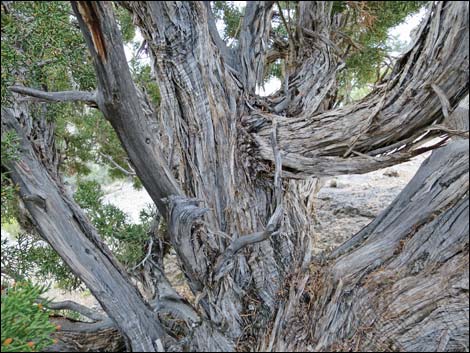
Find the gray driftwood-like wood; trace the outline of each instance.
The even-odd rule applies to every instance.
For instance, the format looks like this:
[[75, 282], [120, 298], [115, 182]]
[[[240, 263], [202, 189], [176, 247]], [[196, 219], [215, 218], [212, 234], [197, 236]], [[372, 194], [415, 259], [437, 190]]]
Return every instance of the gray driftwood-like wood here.
[[[410, 50], [399, 59], [391, 74], [376, 90], [357, 103], [334, 109], [337, 73], [344, 65], [338, 34], [345, 19], [331, 15], [331, 2], [300, 2], [297, 23], [290, 27], [289, 43], [279, 41], [270, 52], [267, 45], [274, 2], [250, 2], [241, 26], [239, 47], [227, 48], [216, 32], [210, 6], [202, 2], [118, 2], [130, 12], [146, 41], [162, 100], [158, 110], [152, 107], [144, 93], [132, 81], [111, 2], [76, 2], [71, 3], [91, 54], [97, 78], [97, 90], [92, 100], [115, 129], [136, 173], [151, 196], [168, 231], [164, 236], [175, 250], [188, 284], [196, 299], [193, 305], [177, 294], [164, 275], [158, 238], [142, 263], [144, 281], [152, 288], [151, 310], [130, 284], [125, 274], [100, 244], [96, 233], [73, 203], [60, 192], [60, 186], [40, 163], [20, 126], [8, 124], [23, 137], [25, 161], [12, 165], [14, 179], [22, 188], [21, 196], [41, 232], [95, 294], [132, 349], [206, 351], [259, 350], [398, 349], [404, 350], [461, 349], [467, 336], [464, 305], [468, 305], [468, 269], [468, 239], [463, 235], [468, 229], [468, 153], [463, 146], [468, 142], [457, 123], [446, 127], [443, 122], [464, 121], [457, 105], [468, 92], [468, 2], [433, 2]], [[445, 144], [454, 129], [463, 140], [435, 152], [411, 183], [387, 210], [324, 261], [310, 261], [314, 219], [314, 196], [319, 176], [366, 172], [405, 161], [416, 155]], [[276, 57], [286, 57], [286, 79], [280, 91], [267, 98], [254, 94], [266, 63]], [[89, 95], [46, 93], [14, 88], [18, 92], [44, 100], [79, 99], [89, 102]], [[432, 147], [418, 148], [422, 142], [438, 135], [446, 138]], [[25, 163], [31, 163], [34, 179], [20, 168]], [[183, 337], [173, 338], [175, 317]], [[40, 191], [44, 187], [51, 188], [52, 198]], [[72, 257], [68, 247], [80, 246]], [[123, 287], [110, 296], [109, 288]], [[89, 256], [97, 258], [91, 267]], [[52, 199], [56, 212], [50, 213]]]
[[[154, 341], [162, 337], [163, 331], [151, 308], [146, 304], [138, 291], [131, 283], [126, 271], [115, 259], [86, 217], [84, 213], [68, 194], [51, 159], [55, 151], [40, 128], [36, 127], [24, 105], [17, 105], [14, 109], [2, 108], [2, 131], [14, 130], [19, 138], [20, 160], [12, 162], [8, 167], [13, 181], [19, 186], [19, 192], [38, 232], [52, 247], [77, 276], [84, 282], [119, 329], [132, 349], [136, 351], [154, 349]], [[49, 126], [44, 132], [48, 133], [54, 130]], [[33, 135], [37, 136], [35, 140], [31, 141]]]
[[[271, 333], [276, 335], [276, 350], [287, 351], [309, 349], [316, 351], [343, 351], [352, 349], [356, 351], [468, 351], [469, 315], [469, 158], [468, 141], [455, 141], [447, 146], [437, 150], [423, 163], [416, 175], [388, 208], [366, 227], [338, 248], [322, 263], [314, 263], [317, 273], [304, 284], [305, 291], [311, 295], [308, 301], [299, 305], [289, 321], [282, 322], [284, 329]], [[296, 331], [289, 329], [299, 321], [309, 323], [307, 331]]]
[[125, 343], [120, 333], [111, 320], [107, 320], [99, 323], [86, 323], [75, 321], [61, 317], [54, 317], [50, 320], [55, 324], [61, 326], [61, 329], [53, 334], [52, 338], [57, 340], [57, 343], [45, 348], [44, 351], [49, 352], [116, 352], [125, 350]]
[[[245, 123], [251, 127], [258, 145], [258, 150], [265, 159], [273, 160], [269, 141], [271, 121], [276, 119], [279, 127], [280, 149], [285, 153], [284, 164], [293, 177], [301, 177], [355, 173], [363, 173], [406, 161], [418, 153], [423, 153], [418, 148], [420, 143], [418, 138], [423, 134], [436, 135], [436, 130], [427, 132], [431, 124], [441, 122], [444, 117], [441, 96], [445, 96], [449, 103], [447, 110], [455, 109], [460, 101], [468, 93], [468, 53], [469, 49], [468, 6], [458, 5], [451, 2], [439, 2], [432, 5], [433, 16], [429, 14], [421, 25], [412, 48], [399, 59], [389, 79], [358, 103], [320, 113], [312, 113], [309, 107], [316, 104], [310, 101], [306, 110], [299, 110], [295, 118], [278, 116], [254, 111]], [[327, 93], [313, 94], [316, 90], [310, 87], [301, 91], [300, 99], [305, 100], [312, 94], [317, 100]], [[325, 63], [325, 70], [332, 65]], [[307, 84], [304, 80], [300, 80], [303, 86]], [[432, 87], [438, 87], [439, 93]]]

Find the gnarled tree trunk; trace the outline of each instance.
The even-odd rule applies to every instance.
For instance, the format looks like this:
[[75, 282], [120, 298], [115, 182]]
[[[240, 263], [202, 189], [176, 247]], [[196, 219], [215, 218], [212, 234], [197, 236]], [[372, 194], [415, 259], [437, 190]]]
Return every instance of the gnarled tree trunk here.
[[[102, 285], [112, 288], [116, 277], [127, 291], [103, 306], [134, 350], [144, 338], [146, 349], [160, 349], [154, 340], [161, 338], [167, 349], [204, 350], [342, 349], [453, 349], [463, 346], [463, 339], [468, 339], [468, 312], [463, 309], [468, 303], [468, 271], [462, 267], [468, 263], [468, 215], [468, 153], [463, 143], [455, 143], [435, 153], [394, 203], [366, 228], [334, 252], [327, 263], [311, 262], [314, 177], [347, 173], [363, 173], [404, 161], [429, 149], [417, 149], [424, 133], [429, 138], [450, 129], [432, 125], [451, 113], [468, 90], [468, 21], [468, 3], [434, 2], [412, 48], [398, 62], [387, 82], [357, 104], [331, 110], [336, 73], [343, 65], [334, 48], [332, 31], [342, 22], [331, 15], [331, 5], [319, 2], [301, 3], [295, 35], [291, 37], [287, 79], [280, 93], [264, 99], [255, 94], [268, 53], [267, 46], [273, 2], [251, 2], [247, 7], [237, 50], [227, 49], [215, 30], [210, 8], [201, 2], [119, 2], [130, 11], [148, 44], [163, 102], [156, 119], [141, 93], [132, 81], [110, 2], [73, 2], [73, 7], [93, 58], [98, 84], [97, 92], [80, 99], [95, 104], [114, 127], [137, 173], [169, 228], [169, 236], [197, 302], [192, 306], [174, 293], [164, 276], [158, 258], [148, 270], [157, 287], [153, 303], [160, 316], [151, 317], [147, 306], [129, 285], [121, 271], [102, 279]], [[64, 236], [55, 248], [89, 286], [94, 284], [85, 267], [89, 258], [70, 258], [66, 250], [76, 239], [85, 242], [90, 235], [75, 232], [73, 239]], [[164, 310], [185, 320], [185, 339], [169, 339]], [[18, 171], [13, 177], [27, 191], [33, 186]], [[48, 222], [74, 227], [74, 220], [58, 216]], [[140, 330], [121, 321], [125, 315], [135, 315]], [[32, 217], [38, 221], [51, 215], [31, 206]], [[37, 91], [17, 87], [13, 90], [41, 98]], [[86, 244], [91, 256], [102, 253], [101, 247]], [[108, 257], [93, 268], [114, 266]], [[113, 305], [121, 308], [123, 315], [114, 312]], [[46, 240], [52, 231], [44, 227]]]
[[[315, 275], [301, 284], [309, 296], [296, 309], [292, 322], [281, 322], [277, 331], [273, 330], [277, 350], [343, 351], [347, 350], [364, 351], [464, 351], [468, 349], [469, 315], [468, 299], [469, 281], [469, 160], [468, 141], [456, 141], [436, 151], [421, 165], [416, 175], [388, 208], [366, 227], [338, 248], [324, 262], [313, 262]], [[300, 327], [309, 327], [305, 331]]]

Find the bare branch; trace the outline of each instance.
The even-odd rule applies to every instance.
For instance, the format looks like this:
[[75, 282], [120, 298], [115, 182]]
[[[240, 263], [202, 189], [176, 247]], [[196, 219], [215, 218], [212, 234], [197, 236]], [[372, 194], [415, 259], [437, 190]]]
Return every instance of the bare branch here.
[[135, 171], [129, 171], [124, 168], [121, 166], [116, 162], [114, 160], [112, 157], [99, 151], [98, 153], [104, 158], [105, 158], [115, 166], [115, 167], [126, 175], [129, 176], [134, 176], [136, 175]]
[[468, 139], [469, 137], [469, 131], [467, 130], [465, 131], [461, 130], [457, 130], [451, 129], [443, 125], [437, 124], [428, 128], [428, 132], [429, 131], [435, 130], [444, 132], [450, 135], [453, 135], [461, 137]]
[[443, 116], [446, 120], [449, 116], [449, 111], [451, 107], [449, 100], [441, 88], [439, 88], [436, 84], [432, 83], [431, 86], [439, 98], [441, 104]]
[[136, 265], [130, 270], [132, 271], [136, 269], [142, 265], [144, 265], [147, 260], [151, 257], [152, 253], [153, 242], [153, 238], [151, 237], [149, 241], [147, 253], [143, 260]]
[[75, 91], [48, 92], [22, 86], [10, 86], [11, 91], [21, 94], [36, 98], [43, 101], [50, 102], [83, 102], [90, 106], [97, 107], [96, 92]]
[[283, 209], [282, 205], [278, 205], [275, 211], [271, 217], [264, 231], [258, 232], [248, 235], [242, 236], [232, 241], [230, 245], [218, 259], [215, 266], [213, 277], [216, 282], [218, 280], [231, 269], [230, 263], [234, 255], [242, 249], [246, 247], [269, 239], [270, 237], [279, 233], [278, 229], [283, 215]]
[[208, 21], [208, 27], [210, 35], [225, 61], [234, 68], [234, 59], [233, 54], [219, 35], [212, 10], [210, 6], [210, 1], [205, 1], [204, 3], [206, 7], [207, 11]]
[[[77, 3], [73, 2], [72, 4], [89, 49], [95, 60], [93, 62], [97, 76], [98, 91], [100, 92], [100, 107], [104, 115], [111, 123], [121, 139], [124, 148], [128, 153], [130, 159], [135, 167], [136, 171], [162, 215], [167, 215], [167, 205], [161, 200], [171, 195], [180, 195], [181, 191], [176, 181], [169, 170], [159, 144], [158, 137], [151, 133], [151, 130], [129, 70], [120, 33], [112, 13], [112, 7], [110, 3], [96, 2], [87, 7], [87, 11], [92, 11], [94, 17], [98, 18], [100, 22], [92, 32], [88, 23], [88, 18], [81, 12]], [[161, 3], [151, 3], [157, 6]]]
[[[105, 320], [108, 317], [100, 313], [85, 306], [70, 300], [58, 302], [52, 302], [46, 305], [50, 310], [69, 310], [74, 311], [81, 314], [86, 317], [96, 322]], [[40, 302], [45, 301], [41, 297]]]
[[290, 45], [294, 46], [294, 37], [288, 24], [282, 11], [282, 9], [279, 3], [279, 1], [276, 1], [276, 4], [278, 8], [280, 16], [288, 34], [289, 41]]

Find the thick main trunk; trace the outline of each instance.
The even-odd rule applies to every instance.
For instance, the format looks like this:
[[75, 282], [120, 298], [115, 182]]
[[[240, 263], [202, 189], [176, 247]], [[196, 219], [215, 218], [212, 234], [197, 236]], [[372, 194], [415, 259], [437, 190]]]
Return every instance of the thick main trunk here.
[[[94, 5], [104, 43], [114, 44], [107, 47], [105, 61], [99, 54], [88, 30], [82, 25], [95, 61], [100, 90], [104, 96], [100, 108], [115, 127], [140, 177], [157, 205], [163, 205], [162, 196], [169, 202], [161, 207], [167, 222], [172, 244], [180, 259], [189, 284], [197, 298], [201, 315], [217, 326], [219, 331], [230, 340], [256, 340], [259, 332], [272, 321], [284, 283], [293, 277], [298, 278], [298, 288], [288, 295], [289, 299], [280, 317], [291, 317], [307, 277], [306, 265], [310, 255], [311, 217], [309, 196], [299, 193], [300, 184], [294, 181], [284, 182], [284, 211], [281, 231], [269, 239], [243, 248], [235, 254], [230, 253], [240, 237], [264, 232], [277, 204], [272, 179], [274, 165], [259, 163], [259, 158], [253, 158], [249, 141], [240, 125], [243, 116], [250, 111], [245, 99], [252, 87], [244, 87], [243, 69], [239, 80], [225, 62], [211, 36], [207, 23], [207, 7], [200, 2], [124, 2], [124, 6], [130, 10], [149, 45], [153, 66], [161, 92], [160, 133], [149, 137], [153, 150], [147, 150], [140, 135], [146, 136], [144, 120], [128, 70], [123, 70], [124, 54], [110, 8], [100, 4]], [[419, 64], [405, 66], [437, 42], [433, 37], [438, 31], [433, 21], [423, 27], [426, 32], [420, 38], [426, 49], [419, 45], [408, 61], [403, 58], [398, 67], [405, 71], [394, 77], [396, 87], [420, 83], [425, 79], [433, 79], [444, 71], [437, 65], [425, 76], [419, 73]], [[292, 124], [299, 123], [299, 119], [276, 118], [280, 123], [275, 143], [280, 145], [283, 165], [290, 168], [284, 175], [290, 175], [304, 158], [289, 151], [291, 132], [287, 131]], [[272, 134], [276, 124], [265, 124], [257, 135], [263, 139], [259, 148], [263, 157], [273, 160]], [[466, 34], [450, 32], [448, 39], [438, 38], [451, 46], [456, 42], [462, 44], [452, 47], [455, 62], [461, 62], [465, 44], [459, 39]], [[447, 26], [455, 17], [464, 25], [463, 14], [457, 12], [458, 6], [437, 7]], [[349, 172], [355, 168], [335, 170], [336, 166], [325, 163], [319, 166], [312, 163], [306, 174], [328, 174], [328, 166], [334, 173]], [[362, 109], [367, 113], [382, 107], [381, 95], [377, 94], [353, 109]], [[464, 78], [449, 70], [455, 83], [451, 96], [461, 95]], [[433, 121], [440, 110], [439, 99], [422, 94], [434, 103], [426, 107], [433, 111], [427, 122]], [[162, 192], [158, 192], [164, 185], [154, 174], [164, 170], [164, 181], [175, 179], [178, 187], [165, 187]], [[325, 123], [325, 118], [303, 123], [322, 123], [322, 129], [339, 130], [338, 135], [346, 135], [343, 130]], [[415, 67], [414, 81], [404, 76]], [[317, 147], [321, 154], [327, 143], [323, 139]], [[314, 97], [299, 100], [300, 107]], [[328, 63], [332, 76], [337, 67]], [[188, 197], [197, 198], [205, 209]], [[167, 140], [170, 146], [157, 147]], [[367, 159], [368, 165], [378, 166], [380, 162], [372, 163]], [[266, 153], [268, 134], [270, 153]], [[436, 82], [448, 92], [446, 85]], [[309, 133], [313, 127], [305, 126]], [[364, 142], [359, 138], [357, 146]], [[293, 148], [299, 140], [297, 135]], [[356, 115], [363, 118], [363, 112]], [[298, 170], [305, 171], [302, 165]]]
[[[265, 38], [268, 28], [261, 28], [235, 51], [225, 50], [207, 25], [209, 7], [200, 2], [121, 2], [132, 14], [148, 44], [162, 98], [159, 120], [147, 113], [149, 108], [132, 81], [111, 4], [106, 2], [74, 2], [73, 6], [93, 58], [98, 84], [96, 104], [115, 129], [138, 175], [158, 208], [168, 228], [168, 234], [196, 300], [194, 307], [174, 294], [157, 265], [147, 272], [156, 287], [155, 306], [181, 316], [187, 324], [186, 339], [181, 340], [181, 347], [191, 350], [214, 350], [291, 348], [296, 350], [308, 341], [317, 350], [334, 348], [333, 343], [346, 344], [366, 324], [371, 324], [375, 334], [355, 344], [380, 349], [380, 335], [388, 332], [396, 344], [405, 349], [413, 348], [404, 334], [371, 322], [365, 306], [381, 298], [391, 307], [389, 292], [367, 287], [368, 282], [380, 282], [380, 267], [393, 263], [393, 249], [386, 246], [400, 247], [404, 268], [413, 260], [419, 270], [422, 264], [415, 261], [412, 249], [404, 251], [411, 242], [400, 244], [403, 239], [424, 239], [424, 229], [433, 230], [432, 212], [440, 211], [436, 219], [445, 220], [467, 205], [444, 189], [446, 176], [436, 169], [444, 157], [439, 153], [406, 190], [414, 195], [407, 213], [400, 213], [399, 207], [406, 207], [400, 199], [383, 215], [335, 253], [341, 257], [332, 260], [332, 267], [316, 267], [317, 275], [312, 277], [309, 271], [312, 216], [312, 192], [315, 182], [301, 183], [294, 180], [279, 182], [280, 176], [293, 178], [366, 171], [406, 159], [410, 154], [380, 157], [365, 156], [366, 152], [384, 153], [414, 141], [416, 130], [442, 118], [441, 107], [442, 97], [421, 87], [425, 81], [450, 95], [450, 109], [468, 89], [465, 85], [468, 79], [454, 67], [449, 68], [436, 62], [443, 59], [457, 67], [468, 60], [468, 30], [468, 5], [438, 3], [434, 8], [435, 17], [424, 23], [416, 46], [398, 64], [389, 84], [355, 106], [311, 116], [322, 109], [329, 90], [328, 79], [314, 81], [325, 73], [333, 78], [338, 66], [325, 52], [331, 49], [326, 33], [304, 32], [310, 43], [316, 35], [322, 41], [294, 74], [300, 78], [287, 83], [293, 94], [287, 98], [288, 105], [279, 111], [304, 114], [298, 118], [279, 117], [254, 109], [250, 98], [262, 66], [246, 62], [247, 58], [264, 57], [265, 46], [261, 43], [248, 44]], [[250, 5], [244, 31], [267, 22], [273, 3]], [[461, 180], [465, 170], [450, 168], [448, 187], [462, 198], [469, 189]], [[312, 331], [297, 335], [292, 330], [301, 316], [306, 313], [315, 318]], [[328, 20], [306, 16], [300, 23], [316, 29]], [[152, 336], [159, 331], [150, 316], [142, 333]], [[410, 285], [418, 285], [432, 277], [421, 277], [418, 269], [415, 277], [408, 278]], [[457, 252], [453, 259], [431, 268], [439, 271], [453, 261], [465, 262]], [[414, 219], [409, 217], [420, 202], [428, 206]], [[422, 249], [430, 249], [422, 262], [431, 261], [431, 244], [423, 241]], [[391, 309], [381, 309], [377, 316], [383, 320]], [[461, 146], [458, 155], [449, 152], [449, 160], [462, 158]], [[428, 200], [424, 192], [429, 187], [436, 199]], [[329, 6], [316, 3], [323, 13], [329, 14]], [[318, 75], [311, 75], [311, 67], [322, 66]], [[365, 256], [365, 249], [378, 253], [373, 258]], [[103, 305], [112, 318], [114, 307]], [[460, 217], [452, 226], [465, 226]], [[271, 331], [268, 341], [259, 333]], [[404, 270], [391, 279], [409, 274]], [[356, 157], [346, 160], [348, 153], [355, 153]], [[309, 88], [307, 94], [293, 91]], [[427, 341], [421, 338], [418, 343], [425, 347]], [[85, 268], [79, 275], [89, 278]], [[315, 311], [306, 310], [309, 301]], [[46, 217], [38, 211], [33, 217]], [[461, 295], [455, 302], [460, 309]], [[64, 219], [49, 219], [60, 224]], [[353, 242], [358, 248], [347, 248]], [[310, 290], [311, 300], [304, 294]]]
[[[180, 256], [185, 247], [192, 249], [184, 255], [183, 267], [189, 278], [189, 284], [201, 298], [201, 304], [209, 318], [220, 325], [229, 337], [237, 340], [243, 333], [243, 329], [259, 319], [251, 314], [262, 310], [264, 318], [254, 324], [263, 327], [269, 320], [285, 275], [301, 264], [309, 253], [310, 243], [308, 228], [311, 223], [303, 198], [296, 194], [297, 186], [291, 183], [284, 186], [295, 190], [288, 192], [284, 200], [285, 211], [282, 231], [268, 240], [245, 247], [233, 255], [227, 256], [237, 241], [247, 235], [264, 231], [277, 206], [270, 167], [264, 171], [265, 177], [258, 178], [257, 164], [249, 149], [240, 149], [243, 133], [239, 126], [240, 118], [247, 109], [243, 95], [254, 89], [250, 83], [244, 92], [240, 90], [234, 77], [211, 40], [204, 20], [207, 15], [206, 8], [199, 3], [142, 3], [131, 2], [124, 5], [132, 11], [148, 43], [154, 62], [154, 68], [162, 95], [162, 119], [174, 134], [171, 138], [179, 155], [178, 178], [187, 195], [201, 199], [208, 210], [204, 217], [206, 226], [195, 229], [189, 241], [175, 241], [173, 244]], [[252, 4], [245, 22], [248, 30], [266, 19], [255, 17], [255, 13], [268, 17], [271, 4]], [[242, 40], [239, 52], [242, 62], [249, 57], [262, 55], [263, 48], [251, 48]], [[256, 75], [257, 69], [244, 67], [239, 75]], [[174, 236], [175, 240], [184, 239], [180, 233]], [[265, 29], [260, 30], [259, 36], [266, 36]], [[169, 222], [177, 223], [176, 217]]]

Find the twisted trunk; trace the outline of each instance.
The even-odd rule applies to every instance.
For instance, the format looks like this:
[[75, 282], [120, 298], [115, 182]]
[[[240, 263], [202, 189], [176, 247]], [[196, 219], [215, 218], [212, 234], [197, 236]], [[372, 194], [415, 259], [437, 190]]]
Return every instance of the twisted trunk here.
[[[444, 327], [449, 320], [461, 323], [468, 285], [461, 267], [469, 259], [462, 249], [469, 246], [463, 232], [468, 229], [468, 180], [468, 167], [458, 164], [469, 160], [461, 142], [436, 153], [389, 209], [332, 255], [329, 263], [311, 263], [314, 178], [306, 182], [295, 180], [344, 173], [361, 173], [404, 161], [425, 150], [416, 150], [417, 139], [433, 123], [454, 112], [456, 104], [468, 91], [468, 74], [461, 69], [468, 61], [468, 3], [433, 3], [433, 14], [423, 23], [414, 47], [398, 62], [387, 84], [356, 104], [328, 112], [335, 73], [341, 66], [331, 47], [330, 4], [300, 4], [306, 16], [301, 16], [291, 52], [293, 66], [280, 99], [264, 100], [254, 95], [263, 65], [267, 51], [263, 41], [267, 39], [273, 2], [256, 2], [248, 6], [239, 47], [229, 51], [215, 34], [208, 6], [200, 2], [121, 2], [132, 14], [148, 44], [162, 99], [160, 110], [156, 115], [132, 81], [110, 2], [73, 2], [73, 7], [91, 53], [98, 81], [96, 104], [115, 129], [136, 171], [167, 225], [169, 238], [197, 301], [193, 306], [176, 294], [163, 274], [161, 262], [156, 255], [147, 273], [156, 286], [154, 304], [160, 316], [144, 327], [141, 338], [152, 337], [147, 349], [157, 349], [154, 338], [162, 336], [159, 319], [167, 332], [172, 332], [163, 311], [183, 319], [185, 339], [164, 341], [170, 346], [188, 350], [216, 350], [333, 349], [353, 342], [357, 348], [380, 349], [390, 342], [402, 349], [426, 349], [439, 345], [450, 350], [469, 336], [461, 327], [455, 333]], [[147, 307], [134, 293], [128, 298], [116, 302], [126, 316], [145, 306], [141, 320], [150, 320]], [[413, 292], [427, 285], [440, 289], [424, 296], [433, 306], [427, 308]], [[131, 337], [135, 329], [115, 320], [125, 337]], [[294, 50], [297, 43], [311, 44], [313, 49]], [[435, 309], [437, 302], [446, 307], [446, 317]], [[424, 336], [413, 333], [420, 327], [430, 331]], [[116, 318], [110, 305], [104, 306], [110, 317]], [[456, 274], [449, 280], [444, 277], [452, 268]], [[87, 271], [80, 270], [77, 275], [87, 278]], [[33, 211], [33, 218], [48, 216]], [[77, 259], [76, 266], [83, 266], [85, 259]], [[85, 239], [87, 234], [76, 234], [77, 239]], [[139, 309], [126, 304], [130, 299]], [[68, 256], [58, 245], [59, 254]], [[303, 332], [292, 330], [302, 326]]]
[[[338, 248], [326, 259], [312, 263], [313, 273], [311, 277], [299, 277], [298, 281], [305, 293], [296, 289], [289, 296], [296, 299], [298, 304], [290, 321], [281, 320], [277, 330], [272, 330], [270, 339], [276, 342], [274, 351], [301, 351], [306, 349], [316, 351], [460, 351], [468, 350], [469, 314], [468, 297], [469, 279], [469, 160], [468, 141], [455, 141], [447, 146], [435, 151], [422, 165], [415, 176], [388, 208], [366, 227]], [[289, 311], [282, 305], [279, 310]]]

